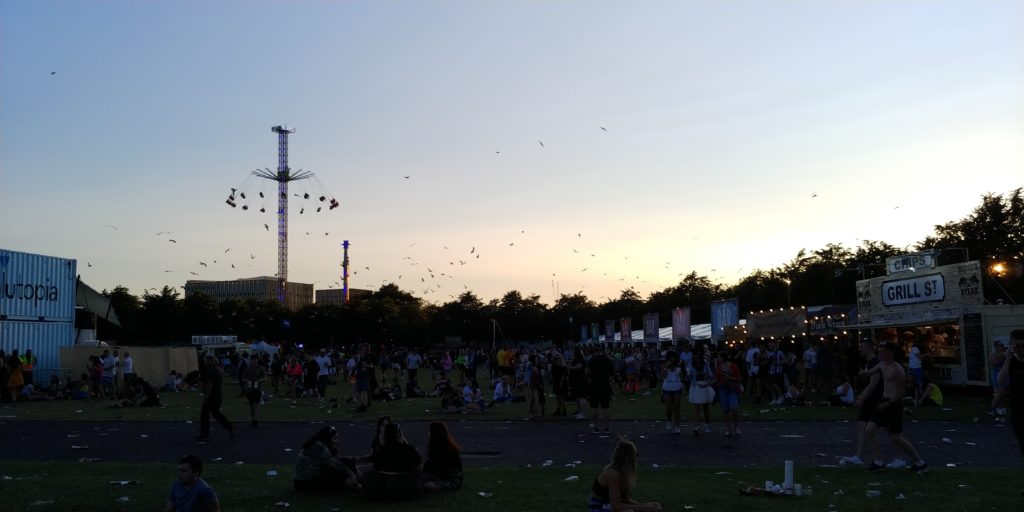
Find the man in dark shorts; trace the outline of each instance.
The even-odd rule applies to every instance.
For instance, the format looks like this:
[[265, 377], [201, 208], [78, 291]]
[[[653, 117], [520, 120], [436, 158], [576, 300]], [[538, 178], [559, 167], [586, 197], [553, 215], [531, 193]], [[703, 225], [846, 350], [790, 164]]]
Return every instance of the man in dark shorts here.
[[[1024, 458], [1024, 329], [1016, 329], [1010, 333], [1009, 346], [1009, 354], [998, 375], [997, 380], [999, 384], [1007, 387], [1011, 409], [1011, 414], [1010, 418], [1014, 433], [1017, 439], [1022, 458]], [[1024, 491], [1020, 491], [1023, 498]]]
[[214, 356], [209, 354], [204, 357], [205, 371], [202, 378], [203, 399], [201, 411], [201, 429], [196, 441], [204, 441], [209, 439], [210, 431], [210, 419], [211, 415], [228, 431], [230, 436], [234, 439], [234, 429], [231, 423], [224, 415], [221, 410], [223, 399], [223, 383], [224, 373]]
[[598, 433], [602, 416], [604, 421], [604, 434], [610, 433], [610, 403], [612, 391], [611, 380], [613, 376], [613, 364], [604, 354], [604, 345], [597, 345], [593, 354], [587, 364], [586, 370], [589, 380], [590, 403], [593, 420], [591, 427], [594, 434]]
[[[857, 423], [857, 451], [854, 456], [841, 458], [840, 464], [865, 465], [864, 460], [867, 456], [865, 450], [867, 446], [865, 431], [872, 411], [881, 402], [883, 387], [880, 382], [881, 378], [880, 374], [876, 374], [860, 379], [866, 382], [863, 389], [854, 402], [859, 408]], [[868, 371], [875, 367], [880, 362], [875, 352], [873, 344], [869, 338], [860, 341], [858, 348], [860, 356], [865, 362], [861, 370]], [[876, 451], [870, 460], [877, 464], [881, 461]]]
[[[893, 359], [899, 348], [892, 341], [881, 344], [879, 352], [880, 363], [873, 368], [862, 373], [866, 375], [880, 374], [883, 388], [882, 400], [871, 410], [865, 433], [870, 442], [872, 453], [877, 452], [877, 439], [875, 435], [879, 428], [888, 431], [893, 446], [903, 450], [913, 462], [909, 469], [915, 472], [919, 472], [927, 468], [927, 464], [919, 455], [912, 445], [902, 434], [903, 422], [903, 399], [906, 389], [906, 374], [901, 364]], [[876, 460], [868, 469], [872, 471], [884, 469]]]

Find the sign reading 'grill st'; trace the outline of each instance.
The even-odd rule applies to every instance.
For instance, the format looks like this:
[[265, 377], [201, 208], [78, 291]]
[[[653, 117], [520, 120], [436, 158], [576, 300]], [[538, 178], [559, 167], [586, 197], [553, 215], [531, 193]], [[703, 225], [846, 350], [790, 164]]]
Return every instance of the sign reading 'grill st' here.
[[935, 275], [923, 276], [886, 282], [882, 282], [882, 300], [884, 305], [888, 306], [928, 302], [943, 301], [945, 294], [943, 277], [940, 273]]

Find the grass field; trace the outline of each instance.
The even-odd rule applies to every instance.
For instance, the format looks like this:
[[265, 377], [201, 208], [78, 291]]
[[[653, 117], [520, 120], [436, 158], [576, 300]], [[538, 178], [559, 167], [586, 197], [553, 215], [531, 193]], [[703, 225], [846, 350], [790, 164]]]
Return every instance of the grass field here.
[[[198, 417], [201, 400], [198, 392], [161, 393], [165, 408], [110, 408], [107, 401], [46, 401], [26, 403], [0, 408], [0, 418], [38, 420], [141, 420], [145, 421], [194, 419]], [[440, 398], [407, 399], [391, 402], [374, 402], [366, 413], [355, 413], [353, 405], [344, 401], [352, 395], [348, 383], [328, 386], [328, 398], [339, 398], [338, 408], [332, 408], [329, 403], [308, 399], [288, 399], [275, 397], [260, 409], [260, 421], [314, 421], [339, 418], [346, 420], [373, 419], [382, 413], [407, 420], [429, 420], [451, 416], [440, 413]], [[741, 400], [741, 421], [832, 420], [849, 419], [857, 415], [852, 409], [820, 406], [793, 407], [754, 405], [748, 396]], [[962, 421], [987, 420], [988, 398], [982, 395], [947, 394], [945, 408], [925, 407], [915, 409], [908, 419]], [[647, 396], [617, 394], [613, 397], [612, 412], [615, 419], [663, 419], [665, 410], [656, 391]], [[233, 420], [245, 421], [249, 415], [247, 400], [238, 397], [237, 383], [225, 383], [224, 413]], [[483, 414], [473, 413], [472, 418], [500, 420], [523, 418], [526, 414], [525, 403], [513, 403], [495, 407]], [[684, 400], [682, 411], [684, 419], [692, 417], [692, 408]], [[548, 414], [554, 410], [555, 399], [549, 395], [546, 408]], [[721, 418], [718, 407], [712, 406], [713, 421]], [[548, 421], [565, 419], [548, 415], [542, 419]], [[430, 378], [420, 375], [426, 389]], [[569, 404], [569, 413], [573, 412], [576, 406]]]
[[[765, 479], [782, 480], [782, 469], [691, 469], [642, 465], [635, 496], [641, 501], [660, 501], [666, 511], [755, 509], [769, 511], [815, 510], [857, 511], [862, 510], [1007, 511], [1024, 509], [1024, 499], [1020, 495], [1024, 470], [936, 470], [921, 476], [900, 470], [874, 475], [847, 469], [797, 468], [795, 481], [814, 492], [805, 498], [749, 497], [738, 495], [741, 488], [763, 485]], [[422, 496], [413, 503], [370, 503], [355, 495], [297, 495], [291, 488], [292, 467], [254, 465], [208, 464], [203, 476], [217, 490], [223, 511], [285, 510], [284, 502], [293, 510], [365, 510], [385, 512], [414, 509], [422, 511], [467, 512], [531, 510], [585, 510], [591, 484], [599, 466], [530, 468], [516, 467], [467, 468], [464, 488], [455, 492]], [[172, 464], [26, 463], [5, 463], [0, 475], [4, 510], [115, 511], [162, 510], [169, 487], [176, 475]], [[139, 480], [133, 485], [109, 485], [110, 480]], [[882, 496], [867, 498], [866, 491], [879, 490]], [[269, 469], [277, 471], [279, 476], [266, 476]]]

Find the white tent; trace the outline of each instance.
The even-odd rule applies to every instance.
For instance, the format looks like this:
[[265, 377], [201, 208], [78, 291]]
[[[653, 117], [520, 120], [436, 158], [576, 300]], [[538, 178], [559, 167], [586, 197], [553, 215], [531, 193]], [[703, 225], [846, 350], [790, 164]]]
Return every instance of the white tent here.
[[253, 352], [258, 352], [270, 354], [276, 354], [280, 349], [261, 340], [251, 345], [250, 350]]

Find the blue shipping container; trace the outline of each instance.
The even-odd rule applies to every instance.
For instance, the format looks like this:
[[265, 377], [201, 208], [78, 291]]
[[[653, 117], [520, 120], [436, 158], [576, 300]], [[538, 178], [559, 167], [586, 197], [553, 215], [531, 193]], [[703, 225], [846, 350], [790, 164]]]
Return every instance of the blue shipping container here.
[[74, 322], [77, 276], [77, 260], [0, 249], [0, 320], [59, 321]]
[[[27, 349], [31, 349], [37, 360], [36, 369], [41, 371], [35, 375], [40, 376], [45, 372], [47, 381], [51, 371], [59, 366], [60, 348], [73, 345], [74, 329], [72, 322], [45, 322], [11, 321], [0, 321], [0, 348], [8, 355], [14, 350], [18, 350], [19, 354], [24, 354]], [[77, 376], [83, 370], [75, 368]]]

